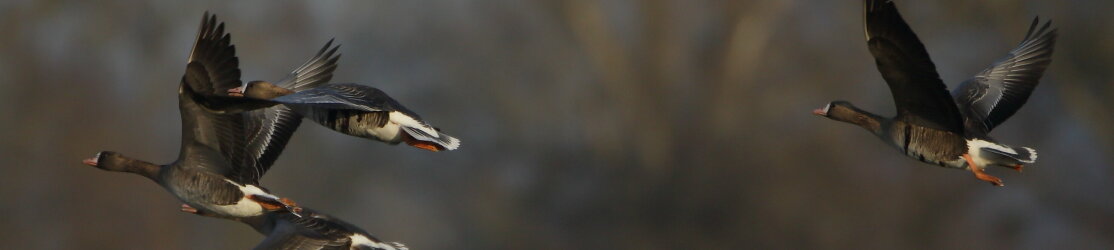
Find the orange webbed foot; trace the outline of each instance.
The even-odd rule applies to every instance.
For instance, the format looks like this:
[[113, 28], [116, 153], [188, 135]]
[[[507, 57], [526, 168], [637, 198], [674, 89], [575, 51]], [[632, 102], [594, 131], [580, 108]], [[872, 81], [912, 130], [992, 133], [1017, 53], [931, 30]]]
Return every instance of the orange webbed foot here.
[[1024, 166], [1020, 164], [1018, 164], [1012, 167], [1011, 168], [1020, 173], [1024, 172], [1023, 171], [1023, 168]]
[[302, 212], [302, 208], [298, 206], [298, 204], [292, 200], [288, 198], [280, 198], [279, 201], [291, 212], [296, 214]]
[[270, 198], [262, 196], [252, 195], [247, 195], [246, 198], [256, 202], [265, 210], [270, 211], [274, 211], [282, 209], [285, 207], [285, 204], [277, 200]]
[[963, 158], [967, 161], [969, 169], [973, 172], [978, 179], [989, 182], [996, 186], [1004, 186], [1004, 185], [1001, 179], [987, 174], [980, 169], [974, 162], [971, 158], [969, 154], [964, 154]]
[[990, 175], [988, 174], [982, 173], [981, 171], [976, 173], [976, 178], [977, 178], [981, 180], [989, 182], [993, 185], [998, 186], [1004, 186], [1004, 185], [1001, 179]]
[[422, 141], [414, 138], [408, 134], [404, 133], [402, 138], [405, 143], [409, 145], [414, 147], [431, 151], [436, 152], [443, 150], [443, 149], [440, 145], [430, 142]]
[[435, 145], [428, 143], [407, 143], [410, 145], [414, 147], [431, 151], [436, 152], [440, 151], [438, 147]]
[[181, 206], [180, 211], [188, 213], [197, 214], [199, 214], [199, 212], [197, 209], [190, 206], [186, 204], [181, 204]]

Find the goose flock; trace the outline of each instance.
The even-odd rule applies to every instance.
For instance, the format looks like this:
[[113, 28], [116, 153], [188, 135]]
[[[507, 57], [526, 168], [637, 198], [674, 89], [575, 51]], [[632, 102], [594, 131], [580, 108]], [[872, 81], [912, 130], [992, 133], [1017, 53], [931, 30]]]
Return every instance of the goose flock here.
[[349, 83], [329, 83], [340, 55], [331, 40], [313, 57], [277, 82], [255, 81], [242, 85], [239, 67], [231, 37], [215, 16], [205, 13], [179, 86], [178, 95], [182, 126], [182, 142], [178, 159], [171, 163], [162, 165], [136, 159], [111, 151], [102, 151], [82, 163], [104, 170], [138, 174], [154, 181], [183, 202], [181, 211], [194, 214], [237, 221], [247, 224], [267, 237], [255, 249], [373, 249], [390, 250], [407, 249], [402, 243], [382, 241], [363, 230], [342, 220], [299, 205], [292, 200], [273, 193], [260, 185], [260, 180], [278, 157], [304, 117], [344, 134], [372, 139], [392, 144], [403, 142], [415, 147], [432, 151], [453, 150], [459, 148], [460, 140], [441, 132], [377, 88]]
[[[178, 96], [182, 127], [180, 154], [175, 161], [162, 165], [132, 158], [116, 152], [102, 151], [82, 163], [104, 170], [138, 174], [154, 181], [182, 202], [181, 211], [198, 215], [237, 221], [248, 225], [266, 237], [255, 249], [407, 249], [402, 243], [382, 241], [356, 226], [313, 209], [306, 208], [261, 186], [261, 179], [274, 163], [304, 118], [337, 132], [392, 144], [404, 143], [417, 148], [436, 152], [459, 149], [461, 142], [430, 124], [379, 89], [359, 84], [330, 82], [340, 56], [331, 39], [311, 58], [278, 81], [240, 81], [239, 63], [231, 37], [215, 16], [205, 13], [179, 85]], [[948, 92], [925, 48], [890, 0], [864, 0], [864, 29], [869, 50], [894, 99], [897, 113], [894, 117], [885, 117], [862, 110], [845, 101], [833, 101], [812, 113], [830, 119], [860, 126], [908, 156], [923, 162], [950, 168], [969, 170], [980, 180], [1002, 187], [1002, 180], [984, 172], [988, 166], [999, 166], [1021, 171], [1024, 165], [1036, 162], [1037, 152], [1033, 148], [1009, 146], [990, 137], [989, 133], [1019, 110], [1030, 96], [1050, 62], [1058, 31], [1035, 18], [1021, 43], [1006, 56], [958, 86], [952, 93]]]

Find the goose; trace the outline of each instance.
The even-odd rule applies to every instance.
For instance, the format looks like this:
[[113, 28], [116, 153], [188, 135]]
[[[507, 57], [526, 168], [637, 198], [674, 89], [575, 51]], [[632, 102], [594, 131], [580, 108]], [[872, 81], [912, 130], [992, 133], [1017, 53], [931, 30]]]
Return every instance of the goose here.
[[[259, 178], [268, 170], [300, 123], [301, 117], [285, 107], [273, 107], [245, 112], [232, 113], [212, 108], [221, 106], [229, 100], [240, 99], [220, 96], [228, 89], [240, 86], [238, 63], [234, 47], [230, 42], [230, 35], [224, 33], [224, 23], [217, 24], [216, 16], [206, 12], [189, 58], [186, 72], [179, 86], [179, 107], [182, 119], [182, 138], [179, 156], [172, 164], [160, 165], [132, 158], [113, 151], [101, 151], [92, 158], [84, 159], [83, 163], [103, 170], [138, 174], [154, 181], [184, 203], [214, 216], [233, 218], [257, 216], [269, 211], [285, 211], [297, 216], [301, 210], [294, 201], [275, 195], [259, 185]], [[334, 48], [327, 51], [323, 50], [303, 66], [290, 73], [280, 84], [295, 89], [313, 87], [329, 81], [337, 58]], [[331, 40], [325, 47], [331, 47]]]
[[1002, 180], [984, 172], [988, 166], [999, 166], [1012, 168], [1020, 172], [1025, 164], [1035, 163], [1038, 154], [1033, 148], [1011, 146], [1000, 143], [988, 136], [990, 131], [1010, 117], [1025, 103], [1049, 64], [1057, 34], [1057, 29], [1049, 29], [1051, 22], [1047, 22], [1038, 28], [1039, 18], [1034, 19], [1023, 41], [1007, 55], [962, 84], [950, 94], [940, 78], [924, 46], [901, 17], [891, 0], [865, 0], [865, 32], [869, 48], [884, 79], [888, 85], [897, 107], [897, 115], [891, 119], [862, 110], [845, 101], [833, 101], [812, 113], [834, 120], [854, 124], [866, 129], [908, 156], [926, 163], [972, 171], [977, 178], [997, 186], [1003, 186]]
[[[266, 213], [256, 216], [232, 219], [246, 224], [265, 236], [264, 240], [253, 249], [283, 249], [287, 250], [346, 249], [399, 250], [405, 250], [409, 249], [403, 244], [398, 242], [385, 242], [373, 236], [362, 229], [344, 221], [308, 208], [303, 208], [300, 217], [291, 213], [279, 211]], [[180, 211], [205, 216], [213, 216], [183, 204]]]
[[427, 123], [416, 113], [408, 109], [382, 91], [373, 87], [352, 83], [334, 83], [298, 91], [289, 89], [264, 81], [253, 81], [243, 87], [229, 90], [228, 95], [257, 100], [266, 100], [289, 107], [299, 114], [327, 128], [349, 135], [381, 141], [394, 145], [403, 142], [414, 147], [433, 151], [456, 150], [460, 145], [460, 140], [444, 133]]

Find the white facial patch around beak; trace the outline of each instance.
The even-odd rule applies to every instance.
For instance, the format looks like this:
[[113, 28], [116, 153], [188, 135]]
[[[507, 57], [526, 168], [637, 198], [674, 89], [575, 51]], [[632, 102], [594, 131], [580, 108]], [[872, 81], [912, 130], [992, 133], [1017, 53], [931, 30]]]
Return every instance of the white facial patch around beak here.
[[831, 106], [831, 103], [827, 103], [826, 106], [821, 109], [816, 109], [812, 112], [816, 115], [823, 116], [827, 116], [829, 110]]

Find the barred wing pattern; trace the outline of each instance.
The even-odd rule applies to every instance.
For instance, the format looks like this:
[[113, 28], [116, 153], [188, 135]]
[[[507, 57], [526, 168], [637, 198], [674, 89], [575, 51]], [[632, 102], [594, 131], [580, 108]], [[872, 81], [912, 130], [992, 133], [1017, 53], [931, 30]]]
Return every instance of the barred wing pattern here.
[[1050, 29], [1051, 21], [1047, 22], [1037, 30], [1040, 18], [1035, 18], [1022, 42], [1005, 57], [997, 61], [989, 67], [963, 83], [953, 93], [957, 104], [967, 119], [968, 127], [977, 128], [980, 133], [987, 133], [1013, 115], [1027, 100], [1037, 85], [1044, 72], [1050, 64], [1057, 33], [1056, 29]]

